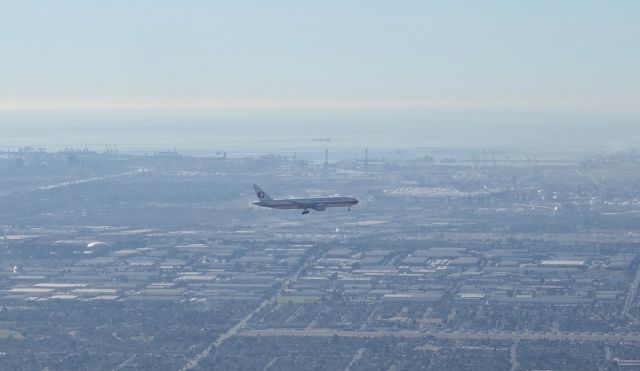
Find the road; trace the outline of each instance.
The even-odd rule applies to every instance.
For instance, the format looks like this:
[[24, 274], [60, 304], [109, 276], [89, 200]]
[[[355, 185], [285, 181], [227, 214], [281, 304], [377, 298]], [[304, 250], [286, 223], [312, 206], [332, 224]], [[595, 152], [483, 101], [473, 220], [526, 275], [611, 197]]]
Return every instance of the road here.
[[510, 362], [512, 366], [510, 371], [517, 371], [520, 367], [520, 365], [517, 359], [517, 353], [518, 341], [514, 341], [511, 346], [510, 351]]
[[635, 323], [639, 321], [629, 313], [630, 310], [633, 306], [635, 302], [635, 299], [637, 295], [638, 287], [640, 284], [640, 264], [636, 271], [634, 279], [630, 285], [629, 291], [624, 304], [622, 314], [627, 316], [631, 318]]
[[344, 370], [345, 371], [351, 371], [353, 366], [364, 356], [366, 349], [364, 348], [360, 348], [356, 354], [355, 354], [350, 362]]
[[359, 331], [323, 329], [265, 329], [263, 330], [245, 330], [238, 333], [239, 336], [261, 337], [278, 336], [323, 337], [339, 336], [344, 337], [374, 338], [387, 337], [418, 338], [433, 338], [453, 340], [506, 340], [510, 341], [529, 340], [591, 341], [625, 341], [640, 342], [640, 333], [602, 333], [580, 332], [514, 332], [504, 331], [500, 332], [484, 331], [417, 331], [405, 330], [395, 331], [391, 330]]
[[[193, 369], [198, 365], [200, 361], [208, 356], [215, 349], [223, 344], [227, 340], [232, 337], [237, 335], [255, 315], [271, 304], [275, 303], [279, 290], [277, 290], [276, 294], [264, 300], [259, 306], [226, 332], [220, 335], [217, 339], [201, 352], [196, 355], [188, 361], [180, 370], [185, 371]], [[310, 263], [316, 259], [319, 252], [317, 246], [309, 255], [305, 261], [301, 263], [297, 270], [286, 279], [280, 287], [287, 288], [291, 281], [297, 279], [299, 276]]]
[[23, 189], [22, 190], [7, 192], [0, 192], [0, 197], [10, 196], [35, 192], [53, 190], [66, 187], [83, 184], [97, 182], [119, 178], [140, 175], [152, 171], [148, 169], [139, 169], [135, 170], [111, 175], [96, 177], [87, 178], [74, 180], [52, 184]]
[[196, 355], [185, 364], [180, 370], [183, 371], [190, 370], [196, 367], [200, 361], [202, 359], [206, 357], [216, 348], [222, 345], [225, 341], [234, 336], [250, 321], [255, 314], [259, 312], [275, 300], [272, 298], [268, 298], [261, 303], [258, 307], [226, 332], [220, 335], [217, 339], [201, 352]]

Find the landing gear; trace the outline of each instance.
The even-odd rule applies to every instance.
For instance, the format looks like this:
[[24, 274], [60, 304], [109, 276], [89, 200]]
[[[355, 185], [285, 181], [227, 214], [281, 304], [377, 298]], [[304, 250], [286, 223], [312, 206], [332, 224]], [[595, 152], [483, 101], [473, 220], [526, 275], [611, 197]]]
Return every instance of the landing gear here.
[[349, 213], [351, 210], [350, 206], [348, 209]]
[[309, 214], [309, 210], [307, 210], [305, 209], [302, 213], [302, 215]]

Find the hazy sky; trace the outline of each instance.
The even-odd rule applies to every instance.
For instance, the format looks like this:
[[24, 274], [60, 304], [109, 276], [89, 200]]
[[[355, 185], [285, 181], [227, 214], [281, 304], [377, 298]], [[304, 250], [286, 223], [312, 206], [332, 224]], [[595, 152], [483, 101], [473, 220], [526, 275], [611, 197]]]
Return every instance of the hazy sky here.
[[271, 107], [352, 108], [388, 107], [393, 108], [482, 109], [573, 112], [594, 111], [637, 115], [640, 110], [640, 1], [415, 1], [55, 1], [0, 1], [0, 111], [91, 108]]

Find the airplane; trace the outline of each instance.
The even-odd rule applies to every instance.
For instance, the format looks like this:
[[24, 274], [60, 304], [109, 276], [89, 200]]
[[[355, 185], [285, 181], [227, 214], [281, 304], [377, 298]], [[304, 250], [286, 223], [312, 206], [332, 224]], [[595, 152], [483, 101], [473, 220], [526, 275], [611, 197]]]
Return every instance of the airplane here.
[[354, 197], [333, 197], [317, 198], [295, 199], [273, 199], [267, 194], [257, 185], [253, 185], [253, 187], [259, 200], [251, 203], [254, 205], [264, 207], [279, 209], [303, 209], [302, 215], [308, 214], [310, 209], [318, 211], [325, 211], [326, 208], [331, 207], [348, 207], [349, 212], [352, 207], [360, 202]]

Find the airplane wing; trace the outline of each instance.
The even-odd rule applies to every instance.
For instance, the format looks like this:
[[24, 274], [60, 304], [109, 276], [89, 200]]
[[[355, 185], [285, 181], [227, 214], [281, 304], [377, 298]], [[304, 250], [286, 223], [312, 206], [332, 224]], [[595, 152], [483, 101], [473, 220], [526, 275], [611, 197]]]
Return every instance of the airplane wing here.
[[297, 205], [301, 208], [313, 208], [314, 204], [299, 202], [300, 201], [287, 200], [287, 201]]
[[324, 202], [305, 203], [300, 201], [288, 200], [290, 202], [297, 205], [299, 207], [297, 208], [308, 209], [312, 209], [318, 211], [323, 211], [327, 208]]

